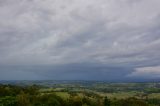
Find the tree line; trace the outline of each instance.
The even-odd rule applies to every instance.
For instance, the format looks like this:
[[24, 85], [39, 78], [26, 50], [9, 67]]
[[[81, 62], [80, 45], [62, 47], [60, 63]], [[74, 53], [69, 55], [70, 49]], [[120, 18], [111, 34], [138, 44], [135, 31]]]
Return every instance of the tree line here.
[[159, 101], [153, 100], [147, 101], [139, 99], [132, 97], [133, 98], [119, 99], [115, 99], [117, 98], [111, 99], [107, 97], [104, 97], [97, 95], [91, 93], [83, 92], [83, 96], [80, 96], [75, 93], [69, 92], [70, 95], [69, 98], [65, 99], [55, 94], [54, 92], [50, 93], [43, 93], [39, 92], [39, 90], [41, 87], [36, 85], [28, 86], [24, 86], [6, 85], [0, 85], [0, 106], [160, 106], [158, 105], [152, 105], [148, 103], [153, 103], [153, 102], [158, 104]]

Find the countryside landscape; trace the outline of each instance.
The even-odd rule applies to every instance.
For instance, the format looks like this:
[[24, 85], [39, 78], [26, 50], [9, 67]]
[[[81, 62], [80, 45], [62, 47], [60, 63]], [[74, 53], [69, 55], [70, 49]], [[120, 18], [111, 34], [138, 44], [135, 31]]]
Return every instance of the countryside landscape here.
[[0, 87], [0, 106], [159, 106], [160, 104], [160, 83], [152, 83], [146, 82], [141, 83], [112, 83], [101, 81], [53, 81], [49, 80], [51, 81], [2, 81]]
[[0, 106], [160, 106], [160, 0], [0, 0]]

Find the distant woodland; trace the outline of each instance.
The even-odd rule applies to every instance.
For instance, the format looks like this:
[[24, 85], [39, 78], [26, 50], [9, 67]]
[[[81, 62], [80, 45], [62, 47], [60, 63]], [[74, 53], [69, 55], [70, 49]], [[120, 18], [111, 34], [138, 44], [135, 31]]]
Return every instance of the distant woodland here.
[[[2, 84], [4, 85], [0, 85], [0, 106], [160, 106], [160, 100], [158, 96], [156, 98], [156, 96], [152, 98], [147, 95], [150, 94], [158, 94], [159, 90], [160, 89], [151, 89], [146, 90], [146, 93], [140, 94], [135, 92], [135, 96], [128, 96], [128, 97], [124, 95], [123, 91], [117, 91], [117, 95], [117, 96], [113, 97], [112, 96], [112, 95], [116, 95], [115, 91], [111, 89], [101, 89], [103, 91], [100, 91], [100, 89], [94, 90], [87, 90], [90, 89], [86, 87], [82, 87], [77, 85], [75, 86], [71, 84], [70, 86], [66, 85], [67, 84], [56, 85], [56, 87], [47, 87], [35, 85], [26, 86], [10, 85]], [[109, 91], [110, 96], [104, 95], [102, 95]], [[125, 94], [128, 92], [128, 95], [130, 94], [130, 91], [125, 91], [127, 92]], [[118, 92], [121, 95], [118, 96]], [[82, 90], [77, 90], [77, 89], [81, 89]], [[128, 88], [130, 87], [128, 84]]]

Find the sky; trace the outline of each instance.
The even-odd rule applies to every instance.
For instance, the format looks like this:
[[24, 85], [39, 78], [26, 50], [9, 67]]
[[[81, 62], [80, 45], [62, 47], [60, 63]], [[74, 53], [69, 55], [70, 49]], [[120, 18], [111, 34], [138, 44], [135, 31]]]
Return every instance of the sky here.
[[160, 80], [160, 0], [0, 0], [0, 80], [75, 80], [94, 80], [117, 81], [132, 81], [155, 80]]

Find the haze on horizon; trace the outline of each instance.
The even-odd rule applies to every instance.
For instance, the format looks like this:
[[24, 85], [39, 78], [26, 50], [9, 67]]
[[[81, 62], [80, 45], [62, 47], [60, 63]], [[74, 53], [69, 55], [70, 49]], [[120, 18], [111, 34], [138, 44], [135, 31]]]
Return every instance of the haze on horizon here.
[[58, 80], [95, 80], [118, 81], [129, 81], [160, 80], [160, 0], [1, 0], [0, 3], [0, 80], [45, 80], [49, 79]]

